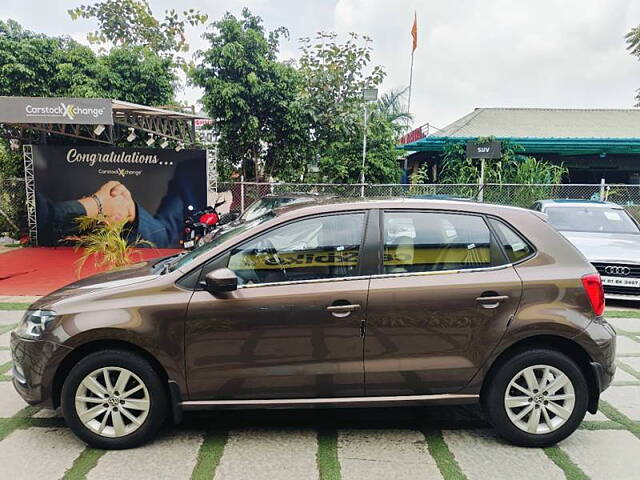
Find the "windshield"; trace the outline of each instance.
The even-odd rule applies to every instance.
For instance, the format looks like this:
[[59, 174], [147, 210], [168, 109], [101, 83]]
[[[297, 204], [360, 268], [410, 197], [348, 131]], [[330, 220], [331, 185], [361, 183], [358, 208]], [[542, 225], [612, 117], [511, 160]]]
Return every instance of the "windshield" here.
[[557, 229], [561, 231], [612, 233], [639, 234], [640, 230], [627, 212], [622, 209], [595, 207], [551, 207], [546, 210], [550, 223]]
[[289, 204], [298, 203], [311, 200], [310, 198], [304, 197], [276, 197], [274, 198], [264, 198], [254, 203], [245, 210], [239, 218], [240, 221], [245, 222], [251, 221], [261, 217], [267, 213], [271, 212], [274, 209]]
[[266, 215], [252, 222], [245, 222], [231, 228], [216, 236], [209, 242], [189, 252], [179, 256], [166, 266], [166, 271], [169, 272], [179, 269], [189, 264], [201, 255], [206, 253], [219, 245], [232, 238], [237, 236], [246, 231], [272, 218], [272, 215]]

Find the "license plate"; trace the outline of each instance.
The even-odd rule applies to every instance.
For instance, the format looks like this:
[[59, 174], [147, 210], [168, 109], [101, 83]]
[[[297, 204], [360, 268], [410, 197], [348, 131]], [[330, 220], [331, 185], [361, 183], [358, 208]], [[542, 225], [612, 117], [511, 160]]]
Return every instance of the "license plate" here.
[[194, 241], [187, 241], [183, 243], [184, 248], [190, 248], [194, 246]]
[[640, 288], [640, 278], [611, 277], [605, 276], [601, 276], [603, 285], [625, 287]]

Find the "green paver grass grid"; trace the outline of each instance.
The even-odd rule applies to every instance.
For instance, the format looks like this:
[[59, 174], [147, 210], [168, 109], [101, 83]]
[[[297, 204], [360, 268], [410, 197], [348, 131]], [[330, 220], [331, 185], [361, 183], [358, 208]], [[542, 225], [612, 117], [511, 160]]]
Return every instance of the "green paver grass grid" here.
[[317, 449], [316, 460], [319, 472], [319, 476], [320, 480], [340, 480], [341, 476], [341, 467], [338, 459], [337, 432], [335, 429], [319, 429], [317, 433]]
[[192, 480], [212, 480], [223, 453], [226, 444], [228, 439], [228, 431], [210, 431], [205, 433], [203, 441], [198, 452], [197, 461], [191, 476]]
[[616, 318], [640, 318], [640, 310], [607, 310], [605, 313], [605, 317]]
[[567, 480], [589, 480], [589, 478], [570, 458], [559, 446], [551, 446], [543, 449], [545, 454], [563, 471]]
[[[212, 479], [222, 456], [228, 437], [227, 430], [206, 431], [198, 453], [197, 462], [192, 474], [193, 480]], [[440, 430], [426, 428], [421, 430], [425, 436], [427, 448], [439, 468], [444, 480], [468, 480], [445, 441]], [[341, 476], [337, 450], [337, 430], [324, 428], [318, 430], [317, 463], [320, 480], [340, 480]], [[61, 418], [31, 418], [39, 410], [34, 407], [26, 407], [13, 417], [0, 420], [0, 441], [17, 429], [36, 427], [48, 428], [65, 426]], [[634, 422], [605, 401], [601, 400], [601, 412], [610, 420], [604, 421], [584, 421], [578, 428], [588, 430], [628, 430], [640, 439], [640, 422]], [[63, 475], [65, 480], [77, 480], [84, 479], [105, 452], [87, 447], [76, 459], [71, 468]], [[564, 473], [567, 480], [588, 480], [588, 476], [578, 467], [560, 447], [555, 446], [544, 449], [545, 453]], [[616, 312], [608, 313], [608, 316], [620, 318], [640, 318], [640, 312]], [[640, 372], [618, 361], [618, 366], [640, 380]], [[0, 304], [0, 310], [4, 309], [21, 310], [29, 304]], [[11, 366], [9, 362], [0, 366], [0, 380], [9, 379], [5, 374]], [[635, 332], [618, 331], [618, 333], [640, 342]], [[0, 334], [10, 331], [16, 325], [0, 326]], [[624, 354], [617, 358], [640, 357], [640, 354]], [[616, 382], [616, 386], [628, 383], [636, 385], [636, 382]], [[467, 422], [462, 421], [460, 428], [468, 427]], [[454, 424], [446, 428], [456, 428]]]
[[25, 310], [32, 304], [30, 303], [26, 303], [6, 302], [0, 302], [0, 310]]
[[428, 450], [435, 462], [442, 475], [444, 480], [468, 480], [466, 475], [464, 474], [454, 456], [445, 441], [440, 430], [432, 430], [424, 429], [422, 432], [425, 437]]

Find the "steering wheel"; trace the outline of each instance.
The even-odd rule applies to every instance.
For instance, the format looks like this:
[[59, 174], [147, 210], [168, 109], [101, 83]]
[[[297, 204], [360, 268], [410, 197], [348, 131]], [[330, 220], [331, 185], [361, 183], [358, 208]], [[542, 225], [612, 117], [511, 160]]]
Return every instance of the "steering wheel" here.
[[258, 251], [261, 253], [265, 253], [271, 261], [279, 266], [285, 279], [289, 278], [288, 277], [287, 272], [283, 262], [280, 258], [275, 247], [272, 242], [268, 239], [264, 239], [259, 242], [258, 247]]

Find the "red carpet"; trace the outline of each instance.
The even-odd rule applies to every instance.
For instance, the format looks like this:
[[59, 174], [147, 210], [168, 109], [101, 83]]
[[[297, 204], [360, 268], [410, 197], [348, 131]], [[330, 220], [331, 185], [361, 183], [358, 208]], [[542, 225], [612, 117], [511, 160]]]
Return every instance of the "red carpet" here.
[[[86, 277], [97, 272], [93, 264], [93, 259], [89, 259], [85, 264], [80, 275], [78, 275], [76, 261], [80, 256], [80, 252], [75, 253], [72, 247], [39, 247], [37, 248], [21, 248], [0, 254], [0, 296], [26, 295], [31, 296], [47, 294], [80, 278]], [[172, 249], [159, 249], [137, 249], [133, 257], [137, 260], [143, 260], [170, 255], [180, 250]]]

